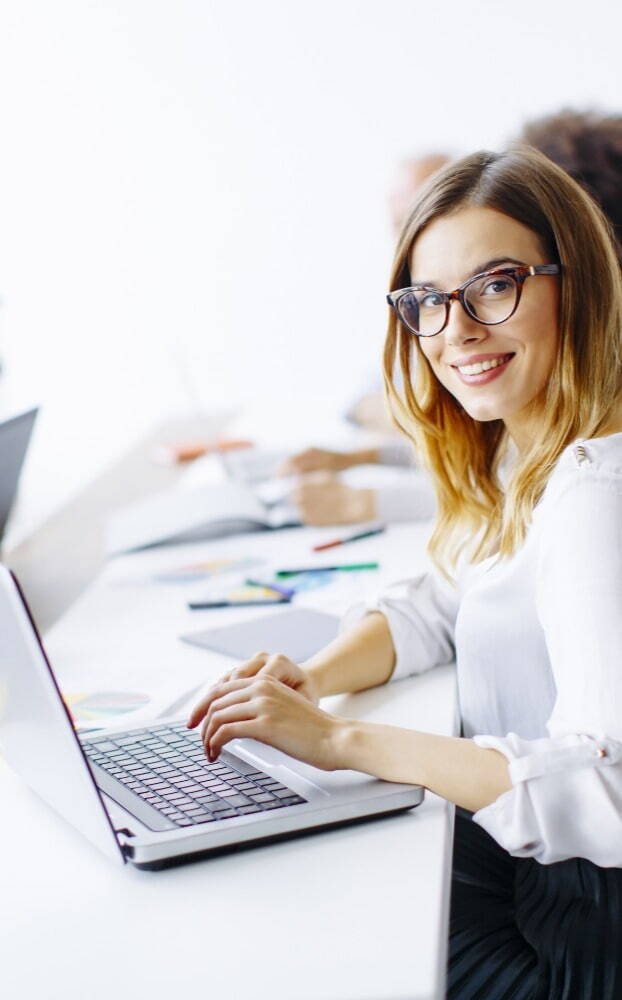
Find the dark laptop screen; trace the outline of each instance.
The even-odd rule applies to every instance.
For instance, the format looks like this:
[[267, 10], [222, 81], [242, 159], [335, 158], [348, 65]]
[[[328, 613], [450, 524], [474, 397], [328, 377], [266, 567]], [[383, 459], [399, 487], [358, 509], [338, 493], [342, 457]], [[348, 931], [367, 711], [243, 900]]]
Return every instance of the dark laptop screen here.
[[0, 423], [0, 539], [2, 538], [15, 496], [19, 478], [28, 446], [37, 412], [36, 408]]

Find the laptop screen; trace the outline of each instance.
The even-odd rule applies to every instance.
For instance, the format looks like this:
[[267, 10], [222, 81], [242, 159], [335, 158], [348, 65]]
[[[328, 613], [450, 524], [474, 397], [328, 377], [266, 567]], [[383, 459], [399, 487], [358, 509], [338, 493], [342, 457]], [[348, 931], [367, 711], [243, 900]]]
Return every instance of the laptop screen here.
[[0, 423], [0, 541], [2, 538], [17, 490], [17, 486], [38, 410], [36, 408]]

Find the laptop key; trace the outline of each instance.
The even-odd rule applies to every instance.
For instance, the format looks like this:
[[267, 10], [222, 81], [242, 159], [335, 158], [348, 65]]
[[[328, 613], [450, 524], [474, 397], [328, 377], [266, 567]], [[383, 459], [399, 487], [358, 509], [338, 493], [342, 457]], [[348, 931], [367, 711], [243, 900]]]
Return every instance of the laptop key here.
[[104, 770], [96, 766], [94, 775], [99, 788], [132, 814], [148, 828], [154, 831], [162, 831], [174, 829], [174, 823], [158, 809], [144, 801], [134, 792], [125, 785], [107, 774]]
[[[229, 806], [243, 806], [252, 804], [246, 796], [233, 793], [235, 794], [230, 794], [226, 797], [226, 801]], [[225, 793], [223, 793], [223, 798], [225, 798]]]

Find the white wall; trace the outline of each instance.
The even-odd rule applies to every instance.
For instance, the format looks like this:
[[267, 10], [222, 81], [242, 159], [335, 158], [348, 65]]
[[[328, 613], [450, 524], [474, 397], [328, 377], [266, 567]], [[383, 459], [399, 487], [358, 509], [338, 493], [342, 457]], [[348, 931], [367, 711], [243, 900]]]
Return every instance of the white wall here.
[[38, 399], [45, 407], [26, 480], [48, 506], [56, 503], [159, 415], [188, 404], [178, 366], [186, 368], [204, 407], [314, 388], [330, 401], [356, 385], [379, 351], [385, 319], [384, 293], [391, 246], [384, 201], [396, 159], [412, 152], [448, 148], [454, 153], [502, 143], [525, 118], [569, 104], [621, 108], [620, 48], [621, 7], [610, 0], [537, 2], [382, 0], [58, 0], [4, 0], [0, 4], [0, 294], [4, 301], [0, 350], [7, 362], [4, 397]]

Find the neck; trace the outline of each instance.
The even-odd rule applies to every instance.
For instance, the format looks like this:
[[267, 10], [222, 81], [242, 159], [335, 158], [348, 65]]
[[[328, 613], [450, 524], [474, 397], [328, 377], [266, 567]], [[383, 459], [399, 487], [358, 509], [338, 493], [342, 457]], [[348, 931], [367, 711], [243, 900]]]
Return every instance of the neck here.
[[539, 408], [532, 405], [519, 413], [504, 421], [505, 426], [508, 433], [520, 454], [526, 453], [536, 438], [537, 434]]

